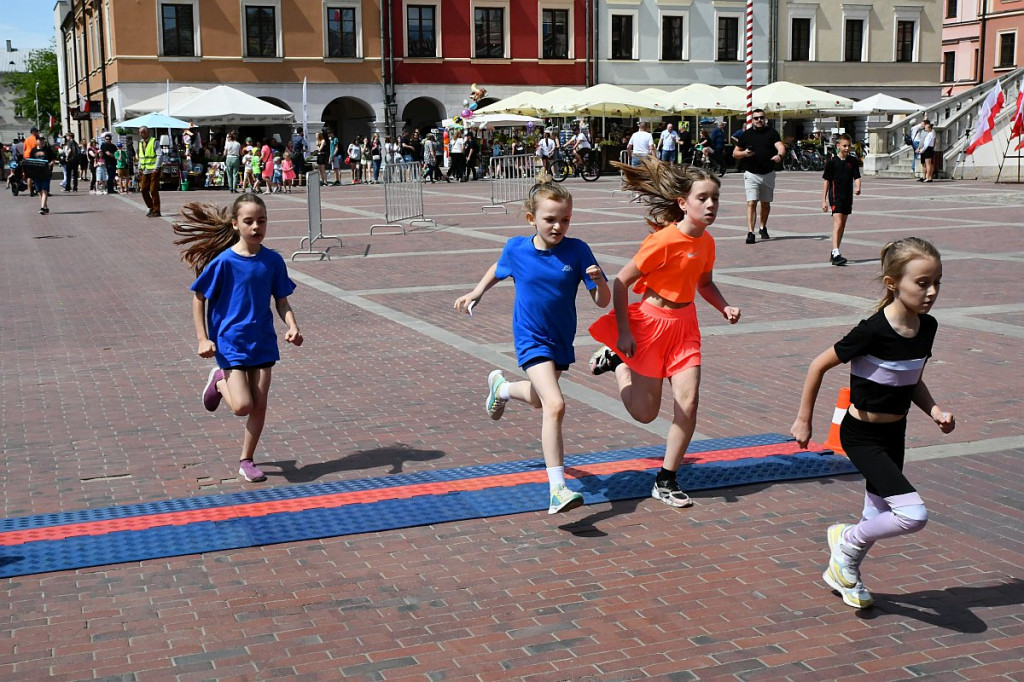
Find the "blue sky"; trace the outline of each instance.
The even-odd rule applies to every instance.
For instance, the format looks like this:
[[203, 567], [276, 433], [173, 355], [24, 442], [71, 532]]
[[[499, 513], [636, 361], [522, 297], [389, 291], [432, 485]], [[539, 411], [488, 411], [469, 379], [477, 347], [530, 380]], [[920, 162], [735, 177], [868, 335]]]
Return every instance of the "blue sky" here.
[[57, 3], [53, 0], [0, 0], [0, 50], [6, 49], [6, 40], [11, 40], [14, 48], [25, 51], [49, 47], [54, 37], [54, 8]]

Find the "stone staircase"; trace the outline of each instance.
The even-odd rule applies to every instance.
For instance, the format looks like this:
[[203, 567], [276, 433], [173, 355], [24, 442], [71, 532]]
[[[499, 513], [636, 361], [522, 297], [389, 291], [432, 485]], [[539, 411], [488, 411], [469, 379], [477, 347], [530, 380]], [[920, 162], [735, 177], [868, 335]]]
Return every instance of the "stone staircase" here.
[[[1016, 101], [1024, 71], [1023, 67], [999, 76], [1005, 98], [1005, 105], [996, 120], [993, 142], [979, 149], [970, 157], [963, 159], [962, 153], [975, 126], [982, 104], [997, 81], [992, 80], [952, 97], [943, 100], [899, 121], [869, 129], [869, 153], [864, 160], [864, 174], [878, 177], [897, 178], [914, 178], [911, 168], [913, 149], [904, 143], [904, 137], [916, 123], [925, 118], [932, 122], [936, 135], [936, 178], [964, 177], [968, 167], [970, 177], [996, 179], [1000, 166], [1003, 162], [1010, 123], [1015, 112]], [[1016, 161], [1016, 156], [1007, 157]]]

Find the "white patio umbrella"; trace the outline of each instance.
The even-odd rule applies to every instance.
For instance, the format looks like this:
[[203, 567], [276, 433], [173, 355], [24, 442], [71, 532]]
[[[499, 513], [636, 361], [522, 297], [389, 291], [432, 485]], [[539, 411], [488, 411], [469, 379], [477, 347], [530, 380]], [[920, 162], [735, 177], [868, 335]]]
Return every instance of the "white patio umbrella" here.
[[523, 91], [516, 94], [475, 110], [475, 115], [492, 114], [511, 114], [532, 116], [538, 113], [535, 105], [540, 96], [537, 92], [531, 91]]
[[883, 93], [879, 93], [856, 102], [850, 109], [825, 110], [821, 113], [830, 114], [850, 115], [897, 114], [909, 114], [923, 109], [919, 105]]
[[823, 109], [835, 109], [848, 110], [854, 106], [853, 100], [809, 87], [785, 81], [777, 81], [753, 90], [753, 107], [762, 109], [767, 113], [805, 114], [812, 113], [816, 114]]
[[735, 113], [742, 111], [744, 107], [736, 93], [700, 83], [695, 83], [673, 91], [670, 95], [668, 102], [676, 113], [683, 115], [717, 115]]
[[475, 115], [469, 119], [465, 119], [464, 123], [469, 126], [476, 127], [484, 127], [488, 126], [501, 127], [525, 127], [532, 123], [536, 125], [543, 123], [543, 119], [531, 116], [515, 114], [492, 113], [488, 114]]
[[[539, 94], [534, 101], [535, 111], [535, 115], [552, 115], [563, 110], [568, 106], [575, 102], [578, 93], [583, 92], [579, 89], [568, 87], [559, 87], [547, 92]], [[572, 114], [556, 114], [568, 116]]]

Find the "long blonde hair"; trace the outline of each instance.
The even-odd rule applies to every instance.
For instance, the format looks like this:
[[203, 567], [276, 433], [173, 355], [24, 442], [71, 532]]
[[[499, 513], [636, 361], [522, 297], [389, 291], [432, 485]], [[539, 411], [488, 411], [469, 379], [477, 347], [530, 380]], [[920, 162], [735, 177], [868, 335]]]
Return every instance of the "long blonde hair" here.
[[665, 163], [651, 157], [642, 158], [640, 167], [618, 162], [611, 163], [622, 172], [622, 189], [640, 194], [640, 198], [648, 207], [648, 222], [655, 231], [681, 220], [685, 215], [678, 203], [678, 199], [687, 197], [695, 183], [710, 180], [720, 187], [720, 181], [714, 173], [694, 166], [681, 166]]
[[[915, 237], [907, 237], [886, 244], [882, 249], [880, 254], [881, 268], [880, 280], [887, 277], [897, 281], [901, 278], [908, 263], [918, 258], [932, 258], [941, 263], [941, 257], [937, 249], [929, 242], [923, 239]], [[895, 292], [885, 286], [883, 298], [876, 305], [876, 311], [880, 311], [895, 300]]]
[[233, 224], [241, 205], [247, 203], [254, 203], [266, 210], [265, 202], [257, 195], [252, 193], [245, 193], [237, 197], [230, 208], [199, 202], [192, 202], [184, 205], [181, 210], [184, 221], [172, 223], [172, 230], [182, 238], [175, 240], [174, 244], [187, 247], [182, 250], [181, 260], [191, 265], [197, 277], [216, 256], [239, 241], [240, 237]]

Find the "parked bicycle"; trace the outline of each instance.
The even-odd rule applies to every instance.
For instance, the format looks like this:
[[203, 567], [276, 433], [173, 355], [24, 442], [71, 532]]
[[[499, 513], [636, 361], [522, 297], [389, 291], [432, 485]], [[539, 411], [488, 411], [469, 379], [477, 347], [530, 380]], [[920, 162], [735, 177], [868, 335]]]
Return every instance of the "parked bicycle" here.
[[584, 181], [591, 182], [595, 181], [601, 176], [600, 162], [597, 154], [590, 150], [581, 150], [581, 155], [584, 160], [583, 167], [577, 167], [575, 160], [564, 154], [560, 149], [556, 149], [551, 166], [551, 173], [554, 180], [559, 183], [571, 176], [581, 176]]

